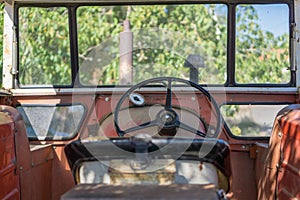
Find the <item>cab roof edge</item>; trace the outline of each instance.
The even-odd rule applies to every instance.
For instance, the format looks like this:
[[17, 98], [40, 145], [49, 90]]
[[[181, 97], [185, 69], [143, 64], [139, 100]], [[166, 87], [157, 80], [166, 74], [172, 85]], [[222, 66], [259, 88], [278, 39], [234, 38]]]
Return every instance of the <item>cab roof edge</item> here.
[[13, 3], [13, 0], [0, 0], [1, 5], [2, 3], [6, 3], [10, 5], [14, 4]]
[[[2, 2], [6, 2], [10, 4], [14, 3], [12, 2], [23, 3], [149, 3], [150, 1], [148, 0], [0, 0]], [[204, 1], [202, 0], [151, 0], [151, 4], [152, 3], [175, 2], [199, 2]], [[209, 2], [219, 2], [224, 0], [209, 0]], [[207, 2], [207, 0], [204, 0], [205, 1]]]

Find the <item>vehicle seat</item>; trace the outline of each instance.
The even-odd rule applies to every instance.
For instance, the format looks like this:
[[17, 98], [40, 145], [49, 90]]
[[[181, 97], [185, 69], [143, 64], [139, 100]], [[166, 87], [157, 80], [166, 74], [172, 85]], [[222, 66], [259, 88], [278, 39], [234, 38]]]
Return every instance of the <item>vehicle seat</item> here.
[[[229, 156], [229, 147], [227, 143], [222, 140], [214, 139], [194, 139], [191, 144], [182, 155], [178, 156], [175, 149], [180, 149], [180, 145], [185, 142], [192, 142], [187, 140], [175, 142], [170, 148], [170, 151], [165, 152], [163, 156], [159, 155], [149, 161], [150, 164], [143, 168], [135, 169], [132, 165], [137, 158], [132, 154], [127, 154], [130, 152], [135, 152], [135, 148], [131, 146], [132, 142], [130, 138], [119, 138], [103, 141], [76, 141], [72, 142], [65, 147], [65, 151], [76, 182], [79, 184], [86, 183], [123, 184], [130, 184], [128, 183], [152, 185], [153, 184], [163, 185], [176, 184], [212, 184], [217, 188], [223, 189], [225, 191], [229, 191], [229, 183], [231, 174]], [[156, 145], [161, 147], [170, 143], [171, 139], [154, 140], [152, 145], [148, 148], [149, 154], [158, 150], [154, 146]], [[206, 155], [199, 155], [200, 150], [205, 145], [209, 150]], [[112, 147], [112, 143], [120, 149], [116, 148]], [[119, 149], [126, 150], [127, 153], [121, 155], [125, 152]]]
[[300, 163], [300, 148], [299, 150], [300, 142], [300, 105], [293, 104], [286, 107], [279, 111], [276, 117], [273, 127], [268, 150], [264, 166], [264, 172], [258, 183], [258, 199], [262, 200], [267, 199], [300, 199], [300, 187], [299, 189], [300, 181], [299, 175]]
[[[19, 183], [18, 184], [21, 189], [20, 192], [20, 199], [41, 199], [46, 200], [52, 197], [48, 195], [52, 192], [51, 184], [52, 185], [51, 181], [52, 179], [50, 170], [52, 166], [52, 161], [54, 157], [53, 149], [51, 145], [30, 145], [27, 135], [26, 130], [25, 124], [23, 120], [22, 116], [18, 110], [10, 106], [0, 105], [0, 112], [6, 114], [10, 118], [13, 125], [11, 130], [13, 135], [14, 145], [13, 143], [16, 158], [14, 163], [15, 167], [14, 173], [15, 173]], [[37, 188], [43, 188], [38, 190]]]

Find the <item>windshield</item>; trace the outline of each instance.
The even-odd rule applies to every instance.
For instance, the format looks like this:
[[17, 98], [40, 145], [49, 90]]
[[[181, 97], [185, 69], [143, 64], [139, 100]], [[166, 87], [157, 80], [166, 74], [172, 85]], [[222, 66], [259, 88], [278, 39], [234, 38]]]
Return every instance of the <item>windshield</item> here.
[[234, 14], [227, 4], [192, 4], [182, 5], [176, 4], [174, 5], [134, 5], [112, 6], [76, 6], [75, 12], [71, 7], [19, 7], [19, 84], [24, 85], [71, 85], [75, 83], [85, 86], [94, 85], [132, 85], [149, 78], [164, 76], [172, 76], [190, 80], [197, 83], [204, 84], [234, 85], [241, 84], [285, 84], [290, 83], [291, 77], [290, 65], [289, 24], [291, 22], [288, 4], [234, 4]]
[[[105, 7], [81, 7], [77, 9], [78, 26], [80, 65], [80, 79], [83, 84], [125, 84], [136, 83], [149, 78], [164, 76], [173, 76], [183, 78], [189, 78], [190, 71], [197, 73], [196, 78], [201, 77], [201, 83], [224, 83], [226, 75], [225, 69], [226, 65], [226, 50], [227, 9], [225, 5], [155, 5], [151, 6], [127, 6]], [[87, 23], [93, 23], [93, 30], [85, 29]], [[119, 65], [121, 70], [117, 71]], [[214, 48], [209, 46], [214, 45]], [[206, 34], [209, 32], [213, 34]]]

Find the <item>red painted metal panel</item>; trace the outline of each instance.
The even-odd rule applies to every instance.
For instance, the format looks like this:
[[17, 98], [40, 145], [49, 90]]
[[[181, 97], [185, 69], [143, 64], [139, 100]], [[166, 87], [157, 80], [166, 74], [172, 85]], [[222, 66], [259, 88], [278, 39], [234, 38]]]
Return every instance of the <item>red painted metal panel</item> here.
[[19, 199], [19, 181], [18, 177], [15, 173], [15, 166], [16, 158], [15, 154], [14, 135], [14, 124], [11, 118], [8, 114], [4, 112], [0, 112], [0, 189], [0, 199]]
[[268, 151], [264, 165], [264, 170], [258, 184], [258, 199], [280, 199], [278, 200], [300, 199], [300, 105], [291, 105], [279, 111], [275, 121], [270, 139]]
[[282, 136], [281, 147], [281, 167], [278, 173], [278, 199], [282, 199], [286, 200], [291, 199], [300, 199], [300, 110], [292, 110], [287, 114], [280, 118], [279, 122], [281, 129]]

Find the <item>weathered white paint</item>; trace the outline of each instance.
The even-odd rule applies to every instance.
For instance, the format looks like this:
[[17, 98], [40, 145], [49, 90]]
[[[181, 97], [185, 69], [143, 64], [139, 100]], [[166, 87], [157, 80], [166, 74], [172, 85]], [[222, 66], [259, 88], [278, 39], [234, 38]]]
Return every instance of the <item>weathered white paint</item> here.
[[13, 77], [11, 73], [12, 68], [13, 64], [13, 26], [14, 28], [13, 19], [13, 6], [8, 3], [5, 3], [4, 18], [3, 42], [3, 72], [2, 76], [3, 80], [3, 88], [8, 89], [9, 89], [13, 88]]

